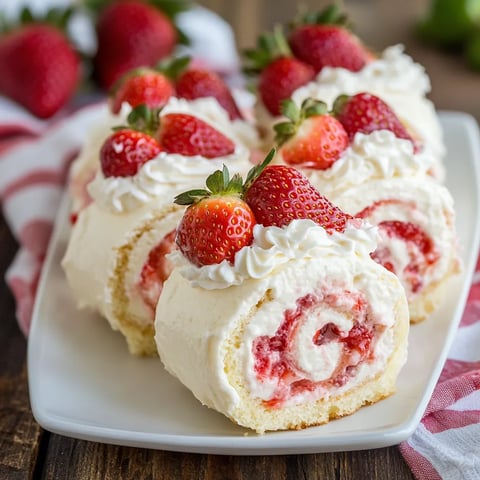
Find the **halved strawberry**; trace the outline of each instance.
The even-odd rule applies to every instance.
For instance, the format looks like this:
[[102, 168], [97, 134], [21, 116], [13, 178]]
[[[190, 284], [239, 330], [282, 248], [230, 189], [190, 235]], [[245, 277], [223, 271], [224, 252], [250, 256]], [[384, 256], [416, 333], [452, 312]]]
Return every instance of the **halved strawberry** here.
[[337, 118], [343, 125], [349, 136], [351, 141], [357, 132], [367, 134], [377, 130], [387, 129], [391, 131], [399, 138], [411, 140], [416, 152], [420, 147], [402, 123], [391, 107], [378, 96], [366, 92], [362, 92], [352, 96], [344, 95], [339, 96], [335, 101], [333, 107], [333, 111]]
[[284, 165], [269, 165], [268, 157], [262, 164], [252, 169], [246, 181], [244, 198], [252, 210], [258, 223], [268, 226], [277, 226], [281, 227], [287, 225], [294, 219], [310, 219], [323, 227], [330, 233], [334, 231], [343, 232], [347, 223], [352, 217], [334, 205], [316, 189], [304, 175], [293, 167]]
[[157, 136], [162, 147], [169, 153], [175, 153], [187, 156], [201, 155], [207, 158], [214, 158], [231, 154], [235, 151], [235, 145], [233, 141], [211, 125], [199, 118], [189, 114], [181, 113], [170, 113], [162, 116]]
[[271, 35], [266, 34], [259, 37], [257, 49], [245, 51], [245, 55], [251, 64], [245, 70], [249, 73], [258, 75], [258, 91], [261, 101], [269, 112], [276, 116], [281, 114], [281, 102], [290, 97], [295, 90], [312, 80], [315, 75], [314, 69], [309, 65], [299, 59], [294, 57], [281, 30], [277, 28]]
[[128, 103], [132, 108], [144, 104], [151, 108], [158, 108], [164, 106], [171, 96], [175, 95], [175, 90], [171, 81], [162, 73], [153, 69], [147, 68], [139, 68], [128, 72], [122, 77], [113, 89], [111, 93], [111, 109], [113, 113], [119, 113], [123, 102]]
[[302, 104], [300, 109], [291, 99], [285, 100], [282, 105], [282, 113], [290, 120], [274, 125], [277, 143], [284, 161], [288, 164], [317, 169], [327, 169], [338, 159], [349, 144], [349, 138], [342, 124], [333, 116], [327, 112], [327, 105], [323, 102], [308, 98]]
[[188, 206], [177, 228], [177, 244], [181, 252], [194, 264], [198, 266], [216, 264], [226, 260], [232, 264], [237, 251], [251, 243], [253, 239], [253, 228], [256, 223], [255, 218], [249, 206], [241, 199], [242, 185], [241, 177], [235, 175], [230, 179], [228, 170], [225, 166], [222, 171], [218, 170], [208, 177], [206, 181], [207, 189], [190, 191], [179, 195], [175, 198], [175, 203]]
[[360, 41], [346, 26], [347, 18], [339, 9], [338, 5], [332, 5], [317, 14], [307, 14], [301, 21], [296, 23], [289, 37], [289, 46], [296, 57], [313, 67], [317, 73], [325, 66], [340, 67], [352, 71], [360, 71], [373, 57]]

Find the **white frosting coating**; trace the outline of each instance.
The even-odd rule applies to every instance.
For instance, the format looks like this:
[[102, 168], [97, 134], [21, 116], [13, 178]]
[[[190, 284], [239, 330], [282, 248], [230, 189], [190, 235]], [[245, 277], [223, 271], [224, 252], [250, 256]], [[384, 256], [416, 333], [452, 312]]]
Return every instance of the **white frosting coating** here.
[[[125, 267], [125, 290], [130, 296], [129, 313], [131, 320], [140, 324], [153, 322], [152, 313], [140, 299], [134, 287], [138, 281], [141, 269], [147, 259], [149, 251], [166, 235], [175, 228], [182, 215], [182, 209], [166, 215], [162, 214], [168, 206], [164, 201], [157, 201], [129, 214], [116, 215], [102, 209], [94, 203], [83, 210], [73, 228], [62, 263], [69, 285], [79, 308], [89, 308], [97, 311], [109, 321], [113, 329], [119, 329], [118, 320], [115, 315], [115, 302], [119, 302], [114, 296], [111, 279], [115, 276], [115, 269], [117, 265], [119, 248], [125, 245], [130, 245], [129, 259]], [[159, 218], [150, 229], [144, 230], [145, 225], [155, 218]], [[87, 244], [91, 248], [84, 248]]]
[[199, 267], [192, 264], [178, 251], [172, 253], [169, 257], [173, 263], [180, 267], [181, 274], [191, 282], [193, 286], [208, 289], [221, 289], [240, 284], [246, 280], [263, 278], [269, 275], [282, 265], [292, 261], [334, 255], [349, 254], [356, 251], [358, 255], [366, 256], [376, 248], [377, 232], [374, 227], [359, 228], [353, 225], [347, 227], [344, 233], [335, 232], [328, 234], [326, 230], [311, 220], [295, 220], [283, 228], [273, 226], [267, 227], [257, 224], [254, 228], [254, 238], [251, 245], [243, 248], [236, 253], [233, 265], [226, 260], [218, 264], [208, 265]]
[[[342, 191], [371, 180], [378, 179], [411, 176], [425, 176], [434, 163], [433, 158], [424, 153], [414, 154], [412, 142], [397, 138], [391, 131], [379, 130], [366, 135], [361, 133], [356, 134], [350, 146], [345, 150], [341, 156], [330, 168], [322, 170], [310, 168], [301, 168], [303, 172], [323, 195], [328, 195]], [[280, 151], [275, 161], [284, 163]]]

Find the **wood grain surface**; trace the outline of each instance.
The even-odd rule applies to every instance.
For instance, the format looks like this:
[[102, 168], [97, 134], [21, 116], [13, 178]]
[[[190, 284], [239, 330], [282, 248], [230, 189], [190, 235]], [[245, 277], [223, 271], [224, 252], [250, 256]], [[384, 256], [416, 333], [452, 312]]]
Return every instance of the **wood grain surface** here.
[[[148, 479], [263, 479], [267, 480], [300, 479], [395, 479], [399, 480], [413, 478], [397, 447], [363, 451], [302, 455], [264, 456], [226, 456], [179, 453], [122, 447], [77, 440], [49, 433], [40, 428], [31, 414], [28, 395], [26, 363], [26, 341], [16, 324], [14, 302], [4, 280], [5, 271], [15, 255], [17, 246], [4, 220], [0, 215], [0, 475], [0, 479], [17, 480], [31, 479], [86, 480]], [[432, 79], [433, 90], [431, 97], [439, 108], [465, 111], [480, 119], [480, 75], [470, 72], [460, 57], [442, 53], [420, 43], [414, 32], [414, 25], [425, 11], [429, 2], [425, 0], [352, 0], [343, 2], [354, 18], [357, 33], [375, 50], [380, 50], [388, 45], [401, 42], [405, 44], [407, 51], [426, 67]], [[233, 27], [240, 49], [253, 46], [259, 32], [279, 22], [286, 22], [296, 11], [298, 3], [285, 0], [237, 0], [205, 0], [198, 3], [213, 9], [226, 19]], [[319, 8], [328, 2], [316, 1], [303, 1], [307, 8]]]

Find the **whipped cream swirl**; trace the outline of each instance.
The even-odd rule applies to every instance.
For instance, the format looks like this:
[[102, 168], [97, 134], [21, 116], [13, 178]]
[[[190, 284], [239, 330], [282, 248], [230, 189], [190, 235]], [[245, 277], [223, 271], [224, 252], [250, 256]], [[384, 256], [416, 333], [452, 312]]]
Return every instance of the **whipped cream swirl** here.
[[206, 177], [215, 170], [222, 168], [223, 164], [228, 165], [230, 172], [243, 174], [250, 168], [249, 153], [245, 147], [238, 145], [235, 152], [231, 155], [210, 159], [200, 156], [186, 156], [161, 152], [158, 156], [144, 164], [134, 176], [126, 177], [105, 177], [101, 171], [97, 172], [95, 178], [88, 186], [88, 192], [101, 208], [118, 214], [132, 211], [161, 196], [169, 195], [169, 201], [173, 191], [197, 187], [203, 184]]
[[352, 143], [335, 163], [330, 168], [323, 170], [305, 168], [301, 170], [322, 193], [338, 192], [370, 180], [400, 177], [425, 176], [434, 163], [434, 159], [427, 153], [414, 154], [413, 145], [409, 140], [397, 138], [393, 132], [386, 130], [380, 130], [367, 134], [357, 133]]
[[[402, 94], [424, 96], [432, 90], [430, 80], [423, 66], [416, 62], [409, 56], [404, 53], [404, 46], [399, 44], [386, 48], [379, 58], [367, 64], [364, 68], [357, 72], [352, 72], [343, 68], [329, 67], [324, 67], [313, 81], [295, 91], [292, 97], [295, 102], [299, 104], [306, 98], [310, 97], [322, 99], [330, 105], [339, 93], [343, 93], [351, 95], [361, 91], [378, 92], [384, 90]], [[327, 87], [331, 87], [333, 92], [329, 92]]]
[[178, 251], [171, 252], [168, 257], [179, 269], [180, 274], [190, 281], [191, 285], [209, 290], [227, 288], [234, 285], [239, 285], [249, 279], [261, 279], [271, 274], [278, 268], [291, 261], [316, 257], [356, 255], [367, 258], [377, 245], [378, 229], [364, 222], [359, 229], [359, 222], [351, 221], [343, 233], [334, 232], [330, 234], [322, 227], [311, 220], [293, 220], [288, 226], [281, 228], [273, 226], [267, 227], [257, 224], [253, 232], [254, 238], [251, 245], [243, 248], [236, 253], [234, 263], [230, 264], [226, 259], [218, 264], [198, 267], [192, 264]]

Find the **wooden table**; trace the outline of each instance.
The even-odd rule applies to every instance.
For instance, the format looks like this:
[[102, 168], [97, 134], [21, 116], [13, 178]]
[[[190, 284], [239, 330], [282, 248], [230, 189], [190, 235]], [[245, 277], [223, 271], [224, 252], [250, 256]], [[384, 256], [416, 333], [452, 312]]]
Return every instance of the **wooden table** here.
[[[412, 475], [396, 446], [372, 450], [319, 454], [275, 456], [226, 456], [180, 453], [121, 447], [71, 439], [45, 431], [35, 422], [30, 411], [25, 360], [27, 344], [16, 323], [14, 301], [4, 281], [4, 274], [18, 247], [3, 219], [0, 215], [0, 473], [0, 479], [16, 480], [31, 479], [105, 480], [130, 479], [301, 479], [413, 479]], [[356, 21], [356, 31], [373, 49], [380, 50], [390, 44], [402, 42], [412, 56], [425, 65], [432, 78], [433, 90], [431, 97], [439, 108], [467, 111], [480, 120], [480, 75], [469, 71], [461, 58], [443, 54], [421, 44], [412, 33], [412, 26], [426, 8], [428, 1], [402, 0], [401, 5], [395, 0], [352, 0], [344, 2]], [[295, 4], [286, 0], [243, 0], [233, 1], [212, 0], [199, 2], [217, 11], [232, 24], [241, 48], [252, 46], [258, 32], [290, 17], [295, 12]], [[321, 6], [322, 2], [307, 1], [303, 4]]]

